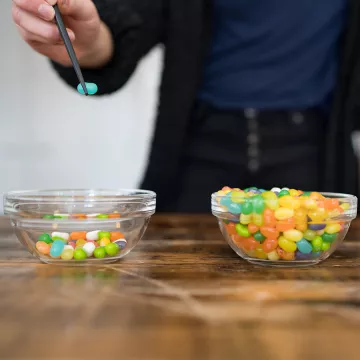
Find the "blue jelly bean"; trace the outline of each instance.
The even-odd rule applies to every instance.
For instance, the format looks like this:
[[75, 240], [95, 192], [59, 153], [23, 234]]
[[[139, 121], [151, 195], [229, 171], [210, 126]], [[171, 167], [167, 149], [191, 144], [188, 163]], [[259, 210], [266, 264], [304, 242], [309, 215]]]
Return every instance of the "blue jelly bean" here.
[[222, 206], [229, 207], [232, 202], [231, 199], [231, 192], [229, 192], [229, 193], [222, 197], [220, 201], [220, 203]]
[[304, 254], [310, 254], [312, 251], [312, 246], [306, 239], [302, 239], [296, 243], [297, 247], [299, 251], [300, 252]]
[[50, 256], [53, 257], [60, 257], [61, 254], [64, 248], [65, 244], [62, 240], [55, 240], [52, 244], [50, 251]]
[[312, 258], [318, 258], [321, 254], [321, 252], [313, 252], [312, 254]]
[[301, 251], [296, 251], [295, 256], [297, 260], [307, 260], [312, 258], [313, 257], [313, 253], [311, 254], [306, 254], [299, 252]]
[[308, 227], [310, 230], [318, 231], [322, 231], [321, 230], [325, 229], [326, 225], [327, 224], [309, 224]]
[[232, 203], [228, 205], [228, 209], [230, 213], [237, 215], [241, 214], [241, 208], [242, 210], [241, 204], [237, 203]]
[[[94, 83], [85, 83], [87, 90], [89, 95], [93, 95], [97, 93], [98, 90], [98, 86]], [[79, 84], [77, 88], [78, 92], [83, 95], [85, 95], [84, 89], [83, 88], [81, 84]]]

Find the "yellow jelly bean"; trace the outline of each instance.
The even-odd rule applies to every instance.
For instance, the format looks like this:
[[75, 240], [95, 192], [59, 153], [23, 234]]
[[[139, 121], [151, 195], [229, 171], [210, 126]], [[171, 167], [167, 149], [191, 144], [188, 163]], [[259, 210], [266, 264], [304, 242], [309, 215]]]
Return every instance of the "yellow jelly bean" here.
[[246, 195], [245, 192], [241, 191], [233, 191], [231, 194], [231, 201], [235, 203], [243, 203], [245, 199]]
[[277, 261], [281, 258], [280, 257], [277, 252], [276, 250], [274, 251], [273, 251], [267, 254], [269, 260], [273, 261]]
[[307, 220], [307, 211], [305, 209], [301, 208], [300, 208], [295, 211], [294, 216], [296, 224], [303, 223], [305, 223]]
[[342, 203], [340, 206], [344, 211], [348, 210], [350, 208], [350, 204], [348, 203]]
[[262, 193], [262, 197], [266, 200], [272, 200], [277, 199], [277, 195], [274, 192], [270, 191], [266, 191]]
[[106, 237], [105, 237], [101, 239], [99, 243], [99, 245], [104, 247], [105, 246], [110, 243], [110, 239]]
[[329, 233], [327, 234], [332, 234], [340, 232], [341, 228], [341, 225], [339, 224], [333, 223], [335, 224], [328, 224], [326, 227], [324, 232]]
[[334, 218], [340, 215], [340, 211], [336, 209], [331, 211], [328, 214], [327, 218], [330, 219]]
[[291, 189], [289, 190], [290, 196], [295, 197], [300, 195], [300, 192], [299, 191], [294, 189]]
[[308, 227], [306, 222], [302, 223], [300, 223], [296, 225], [296, 229], [302, 232], [304, 232], [308, 229], [306, 228]]
[[291, 253], [296, 251], [297, 247], [296, 243], [292, 241], [288, 240], [283, 236], [281, 236], [278, 241], [279, 247], [283, 249], [285, 251]]
[[252, 222], [252, 216], [250, 213], [249, 215], [241, 214], [240, 217], [240, 223], [244, 225], [246, 225]]
[[279, 204], [282, 208], [283, 207], [291, 209], [298, 209], [300, 206], [300, 200], [289, 195], [286, 195], [279, 198]]
[[87, 243], [87, 241], [83, 239], [80, 239], [76, 241], [76, 247], [81, 247]]
[[259, 226], [259, 227], [263, 225], [264, 219], [263, 221], [263, 216], [262, 214], [258, 214], [254, 213], [255, 214], [252, 214], [253, 221], [252, 221], [255, 225]]
[[317, 203], [314, 199], [307, 197], [302, 197], [303, 205], [306, 209], [311, 210], [316, 210], [318, 207]]
[[310, 210], [308, 214], [308, 215], [311, 219], [312, 222], [322, 222], [326, 218], [327, 214], [325, 209], [323, 208], [319, 208], [315, 210]]
[[[295, 229], [291, 229], [283, 232], [283, 236], [288, 240], [295, 242], [300, 241], [303, 237], [303, 233], [300, 231]], [[288, 250], [283, 249], [286, 251]]]
[[286, 208], [282, 207], [278, 208], [280, 209], [275, 210], [275, 218], [278, 220], [285, 220], [289, 218], [294, 216], [294, 211], [295, 210]]
[[266, 259], [268, 258], [268, 254], [264, 252], [264, 250], [260, 247], [255, 249], [255, 254], [254, 254], [256, 258], [262, 259]]

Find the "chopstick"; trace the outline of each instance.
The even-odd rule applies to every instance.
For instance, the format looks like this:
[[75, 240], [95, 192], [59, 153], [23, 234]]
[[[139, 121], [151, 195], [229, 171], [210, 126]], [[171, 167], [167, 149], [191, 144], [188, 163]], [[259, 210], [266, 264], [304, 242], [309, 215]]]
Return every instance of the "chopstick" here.
[[71, 61], [76, 74], [86, 96], [88, 96], [88, 92], [87, 89], [82, 73], [80, 66], [73, 47], [71, 41], [69, 37], [59, 9], [57, 4], [53, 6], [53, 7], [55, 11], [55, 21], [58, 27], [61, 36]]

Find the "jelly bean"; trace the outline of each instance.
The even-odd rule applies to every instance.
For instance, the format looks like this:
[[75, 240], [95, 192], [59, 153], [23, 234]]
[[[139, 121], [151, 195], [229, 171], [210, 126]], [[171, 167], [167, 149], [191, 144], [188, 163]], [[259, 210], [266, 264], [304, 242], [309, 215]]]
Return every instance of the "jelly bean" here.
[[104, 247], [99, 247], [94, 250], [94, 254], [93, 254], [95, 258], [104, 258], [106, 256], [106, 252]]
[[259, 228], [257, 225], [251, 223], [248, 225], [248, 229], [251, 234], [253, 234], [257, 232], [258, 232]]
[[243, 247], [243, 242], [245, 238], [239, 235], [232, 235], [231, 238], [234, 243], [240, 248], [242, 249]]
[[305, 191], [307, 192], [303, 192], [302, 196], [305, 197], [309, 197], [311, 193], [312, 192]]
[[268, 260], [274, 261], [278, 261], [280, 258], [280, 257], [276, 250], [273, 251], [267, 254], [268, 256]]
[[276, 250], [280, 258], [284, 260], [290, 261], [295, 259], [295, 252], [287, 252], [279, 247], [278, 246], [277, 250]]
[[62, 253], [61, 254], [61, 259], [64, 260], [69, 260], [73, 259], [74, 254], [74, 250], [71, 246], [71, 249], [64, 249]]
[[38, 238], [38, 241], [40, 241], [44, 242], [48, 244], [51, 244], [52, 242], [51, 236], [49, 234], [45, 233], [41, 234]]
[[79, 249], [75, 249], [73, 256], [75, 260], [83, 260], [87, 258], [87, 255], [83, 248], [77, 248]]
[[350, 204], [348, 203], [344, 203], [340, 205], [340, 209], [341, 208], [345, 211], [349, 209], [350, 208]]
[[312, 252], [317, 252], [321, 251], [323, 241], [322, 238], [323, 237], [317, 236], [312, 240], [311, 245], [312, 243]]
[[110, 239], [106, 237], [101, 239], [100, 238], [99, 245], [104, 247], [105, 246], [110, 243]]
[[111, 233], [106, 231], [100, 231], [98, 234], [98, 238], [101, 239], [106, 237], [110, 239], [111, 239]]
[[296, 243], [287, 239], [283, 236], [280, 236], [278, 241], [279, 247], [285, 251], [290, 253], [291, 252], [295, 252], [297, 248], [297, 247]]
[[333, 210], [328, 213], [328, 219], [336, 218], [336, 217], [340, 215], [342, 213], [337, 209]]
[[300, 206], [300, 202], [297, 198], [293, 198], [293, 197], [289, 195], [285, 195], [281, 197], [280, 197], [278, 201], [281, 208], [282, 207], [288, 208], [294, 210], [299, 208]]
[[227, 195], [221, 197], [220, 204], [221, 205], [225, 207], [227, 207], [232, 203], [231, 198], [231, 193], [230, 193], [226, 194]]
[[326, 242], [330, 243], [334, 242], [337, 236], [337, 234], [336, 233], [332, 234], [329, 234], [325, 232], [321, 237], [324, 242]]
[[265, 236], [262, 235], [260, 231], [257, 231], [253, 236], [255, 240], [261, 242], [265, 240]]
[[297, 190], [295, 189], [291, 189], [289, 190], [290, 196], [294, 197], [298, 197], [300, 194], [301, 193]]
[[108, 219], [108, 215], [106, 214], [98, 214], [96, 217], [96, 218], [101, 219]]
[[251, 214], [247, 215], [246, 216], [243, 212], [240, 216], [240, 223], [246, 225], [250, 223], [251, 223], [252, 219], [252, 215]]
[[249, 251], [254, 250], [258, 247], [259, 243], [252, 237], [247, 238], [243, 239], [243, 245], [244, 249]]
[[312, 230], [316, 231], [325, 229], [326, 225], [327, 224], [309, 224], [309, 229]]
[[270, 209], [265, 209], [264, 212], [263, 216], [264, 218], [264, 224], [270, 226], [274, 226], [276, 225], [276, 221], [274, 213], [274, 211]]
[[265, 253], [270, 253], [274, 251], [278, 246], [278, 241], [275, 239], [267, 239], [263, 242], [262, 246]]
[[[86, 89], [89, 95], [93, 95], [97, 93], [98, 91], [98, 87], [95, 83], [91, 83], [85, 82]], [[84, 89], [83, 88], [81, 84], [78, 84], [77, 89], [77, 90], [80, 94], [85, 95]]]
[[304, 254], [308, 254], [312, 252], [312, 246], [307, 240], [303, 239], [302, 239], [296, 243], [297, 247], [300, 252]]
[[267, 226], [264, 226], [260, 228], [260, 230], [261, 234], [267, 238], [271, 238], [274, 239], [278, 237], [279, 236], [279, 232], [275, 228]]
[[291, 209], [280, 207], [279, 209], [275, 210], [275, 218], [278, 220], [285, 220], [294, 216], [294, 211], [295, 210]]
[[271, 192], [275, 192], [279, 193], [281, 190], [281, 189], [277, 187], [273, 187], [271, 190]]
[[253, 205], [253, 209], [256, 214], [262, 214], [265, 208], [264, 198], [260, 195], [257, 195], [252, 198]]
[[70, 239], [73, 240], [85, 239], [86, 237], [86, 232], [72, 232], [70, 235]]
[[87, 257], [91, 257], [93, 254], [96, 247], [94, 243], [92, 242], [87, 242], [83, 247], [83, 249], [86, 253]]
[[251, 235], [249, 229], [248, 231], [248, 227], [242, 224], [238, 224], [235, 226], [237, 233], [241, 236], [246, 238], [251, 236], [249, 235]]
[[277, 195], [273, 192], [272, 191], [269, 191], [262, 193], [262, 196], [265, 200], [265, 206], [270, 209], [272, 210], [276, 210], [279, 206]]
[[68, 249], [72, 249], [74, 248], [70, 245], [65, 245], [64, 248], [64, 250]]
[[43, 241], [38, 241], [36, 244], [36, 248], [39, 252], [40, 253], [44, 255], [48, 255], [50, 252], [50, 245], [47, 243]]
[[76, 247], [83, 247], [87, 242], [87, 241], [83, 239], [80, 239], [76, 241]]
[[262, 226], [264, 222], [263, 216], [262, 214], [258, 214], [254, 213], [253, 216], [253, 223], [258, 226]]
[[43, 216], [43, 219], [53, 219], [56, 217], [53, 215], [47, 214]]
[[232, 203], [228, 206], [228, 210], [230, 213], [238, 215], [241, 214], [242, 207], [241, 204], [233, 203]]
[[127, 242], [126, 239], [119, 239], [113, 242], [118, 245], [121, 250], [125, 248], [127, 246]]
[[316, 234], [316, 232], [312, 230], [309, 229], [305, 231], [303, 235], [304, 239], [311, 241], [315, 238]]
[[289, 230], [294, 229], [296, 225], [295, 223], [295, 219], [293, 217], [285, 220], [282, 220], [278, 222], [277, 221], [276, 228], [279, 232], [283, 232]]
[[289, 188], [285, 187], [284, 187], [280, 190], [285, 190], [289, 191]]
[[313, 253], [311, 253], [305, 254], [299, 251], [296, 251], [295, 256], [297, 260], [307, 260], [312, 258], [313, 257]]
[[325, 200], [325, 206], [326, 210], [330, 211], [336, 209], [339, 205], [339, 201], [336, 199], [328, 198], [326, 199]]
[[224, 186], [222, 189], [222, 191], [228, 192], [232, 190], [232, 188], [228, 186]]
[[288, 240], [295, 242], [300, 241], [303, 237], [303, 233], [300, 231], [295, 229], [291, 229], [283, 232], [283, 236]]
[[302, 232], [305, 232], [307, 229], [307, 223], [300, 223], [302, 224], [298, 224], [296, 225], [296, 229]]
[[294, 213], [294, 218], [297, 224], [300, 223], [306, 222], [307, 220], [307, 211], [305, 209], [301, 208], [297, 209], [296, 210]]
[[73, 214], [72, 213], [71, 218], [75, 219], [82, 220], [87, 218], [87, 215], [85, 214]]
[[330, 249], [331, 245], [331, 243], [327, 242], [323, 242], [321, 246], [321, 250], [324, 251], [326, 251]]
[[105, 246], [105, 250], [107, 254], [107, 255], [112, 256], [116, 256], [118, 253], [120, 249], [118, 245], [114, 242], [115, 243], [110, 243]]
[[74, 250], [76, 247], [76, 241], [69, 241], [68, 245], [70, 245]]
[[313, 252], [312, 255], [313, 258], [317, 258], [323, 253], [320, 251], [316, 252]]
[[114, 214], [109, 214], [108, 217], [109, 219], [120, 218], [121, 216], [121, 215], [117, 213], [112, 213]]
[[322, 236], [325, 232], [325, 230], [318, 230], [317, 232], [316, 230], [316, 235], [318, 235]]
[[249, 199], [245, 199], [247, 200], [243, 203], [242, 208], [242, 214], [246, 215], [250, 215], [253, 211], [253, 205]]
[[68, 233], [58, 232], [53, 232], [51, 235], [52, 239], [55, 239], [53, 238], [60, 240], [58, 239], [62, 239], [67, 242], [69, 240], [70, 236]]
[[313, 210], [309, 211], [308, 216], [310, 217], [311, 221], [311, 222], [320, 223], [326, 218], [327, 214], [325, 210], [326, 209], [320, 208], [316, 210]]
[[332, 234], [337, 233], [341, 230], [341, 226], [342, 225], [334, 223], [336, 224], [328, 224], [325, 229], [325, 232], [329, 234]]
[[233, 203], [240, 204], [244, 202], [246, 196], [244, 191], [233, 191], [231, 194], [231, 200]]
[[55, 240], [52, 244], [50, 250], [50, 256], [54, 258], [60, 257], [61, 254], [65, 246], [64, 241], [60, 240]]
[[263, 249], [258, 247], [258, 248], [255, 249], [255, 251], [254, 255], [256, 258], [263, 259], [267, 259], [268, 257], [267, 253], [265, 253]]
[[87, 232], [86, 236], [86, 240], [91, 241], [95, 241], [99, 240], [99, 236], [100, 230], [96, 230], [96, 231]]
[[304, 199], [303, 197], [303, 202], [302, 202], [304, 207], [309, 210], [315, 210], [319, 207], [318, 206], [315, 200], [307, 197], [305, 197]]
[[278, 195], [279, 198], [287, 195], [291, 195], [290, 194], [288, 190], [281, 190]]
[[[235, 235], [237, 234], [235, 226], [235, 223], [230, 223], [226, 225], [225, 226], [226, 230], [229, 235]], [[110, 239], [112, 242], [118, 239], [119, 238], [123, 238], [123, 236], [114, 236], [112, 232], [111, 235]], [[121, 234], [122, 235], [121, 233], [117, 233], [117, 234]]]

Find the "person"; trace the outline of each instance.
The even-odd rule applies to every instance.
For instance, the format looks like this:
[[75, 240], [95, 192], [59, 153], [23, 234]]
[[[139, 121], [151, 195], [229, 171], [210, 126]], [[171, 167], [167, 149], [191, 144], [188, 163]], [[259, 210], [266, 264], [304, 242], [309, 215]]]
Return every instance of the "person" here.
[[299, 1], [277, 0], [200, 0], [182, 1], [158, 0], [13, 0], [12, 16], [24, 40], [36, 51], [50, 58], [54, 68], [67, 83], [76, 88], [78, 82], [54, 22], [53, 6], [57, 1], [63, 14], [86, 80], [99, 84], [99, 94], [108, 94], [118, 90], [128, 81], [142, 58], [158, 44], [164, 47], [164, 66], [159, 94], [158, 113], [149, 160], [142, 187], [156, 191], [158, 195], [157, 206], [159, 212], [207, 212], [210, 208], [210, 194], [225, 185], [242, 188], [256, 186], [269, 189], [276, 185], [305, 190], [318, 190], [357, 193], [357, 166], [351, 143], [351, 132], [357, 128], [360, 97], [360, 2], [355, 0], [305, 0]]

